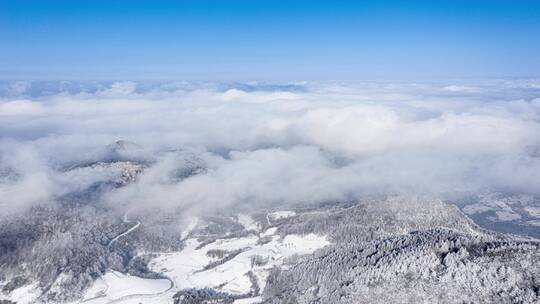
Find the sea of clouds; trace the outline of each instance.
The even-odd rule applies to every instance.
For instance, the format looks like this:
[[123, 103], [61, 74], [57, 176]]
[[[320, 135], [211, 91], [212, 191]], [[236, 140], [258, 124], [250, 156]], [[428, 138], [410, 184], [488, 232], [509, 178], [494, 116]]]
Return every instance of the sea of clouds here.
[[[284, 84], [237, 83], [229, 84], [174, 82], [30, 82], [12, 81], [0, 83], [0, 206], [4, 212], [23, 210], [35, 204], [49, 203], [65, 194], [82, 189], [103, 177], [95, 172], [65, 173], [68, 167], [98, 159], [108, 145], [123, 139], [137, 146], [142, 159], [152, 159], [151, 164], [134, 184], [111, 191], [104, 199], [113, 204], [132, 204], [142, 208], [183, 208], [202, 209], [244, 205], [300, 204], [353, 200], [369, 195], [405, 193], [451, 198], [492, 191], [540, 194], [540, 80], [471, 80], [438, 82], [315, 82]], [[187, 151], [203, 163], [206, 169], [196, 175], [180, 180], [172, 178], [169, 173], [185, 165], [185, 158], [164, 151]]]

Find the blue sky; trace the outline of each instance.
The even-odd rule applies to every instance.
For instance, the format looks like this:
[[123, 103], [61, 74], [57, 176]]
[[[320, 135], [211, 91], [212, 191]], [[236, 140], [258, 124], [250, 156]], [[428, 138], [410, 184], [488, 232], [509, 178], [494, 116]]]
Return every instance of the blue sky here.
[[329, 79], [409, 79], [507, 77], [540, 77], [540, 1], [477, 1], [473, 0], [397, 1], [238, 0], [208, 1], [201, 0], [185, 1], [99, 1], [54, 1], [0, 0], [0, 79], [176, 79], [199, 80], [263, 80], [267, 81]]

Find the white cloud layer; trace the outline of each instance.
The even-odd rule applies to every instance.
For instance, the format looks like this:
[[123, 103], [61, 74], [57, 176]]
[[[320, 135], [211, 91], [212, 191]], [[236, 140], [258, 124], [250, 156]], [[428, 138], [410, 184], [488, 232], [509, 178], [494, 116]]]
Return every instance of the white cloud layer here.
[[[279, 86], [252, 84], [225, 85], [180, 83], [152, 84], [125, 82], [93, 85], [74, 90], [69, 83], [37, 92], [31, 90], [36, 84], [19, 82], [4, 86], [0, 100], [0, 205], [5, 210], [14, 210], [49, 201], [105, 178], [97, 173], [65, 174], [66, 167], [100, 158], [108, 144], [121, 138], [141, 145], [142, 158], [155, 160], [135, 184], [109, 192], [104, 200], [117, 204], [133, 204], [139, 207], [172, 207], [198, 209], [213, 206], [287, 204], [349, 200], [372, 194], [412, 193], [450, 197], [486, 191], [500, 191], [540, 193], [540, 81], [531, 80], [465, 82], [415, 83], [349, 82], [304, 83]], [[182, 180], [171, 178], [171, 172], [186, 166], [185, 159], [170, 151], [179, 149], [189, 151], [208, 167], [204, 172]]]

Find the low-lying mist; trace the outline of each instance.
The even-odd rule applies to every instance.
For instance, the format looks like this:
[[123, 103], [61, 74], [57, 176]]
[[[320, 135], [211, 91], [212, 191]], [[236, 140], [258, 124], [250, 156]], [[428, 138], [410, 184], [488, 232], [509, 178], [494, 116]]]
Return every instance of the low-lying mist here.
[[145, 167], [132, 183], [112, 189], [98, 199], [104, 203], [127, 208], [152, 209], [182, 208], [196, 211], [238, 206], [270, 206], [276, 204], [303, 204], [355, 200], [367, 195], [403, 194], [424, 195], [451, 198], [492, 191], [540, 194], [540, 80], [492, 80], [421, 83], [349, 82], [300, 83], [281, 85], [262, 84], [162, 83], [73, 83], [5, 82], [0, 85], [0, 204], [2, 215], [24, 210], [37, 204], [50, 204], [71, 193], [83, 191], [94, 184], [111, 178], [117, 168], [112, 170], [83, 166], [100, 161], [127, 160]]

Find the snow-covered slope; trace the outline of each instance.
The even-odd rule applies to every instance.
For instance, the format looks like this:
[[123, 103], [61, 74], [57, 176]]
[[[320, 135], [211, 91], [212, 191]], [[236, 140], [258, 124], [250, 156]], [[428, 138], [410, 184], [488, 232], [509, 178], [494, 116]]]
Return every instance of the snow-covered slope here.
[[180, 252], [162, 255], [152, 261], [150, 265], [153, 270], [161, 271], [176, 282], [176, 287], [180, 289], [189, 288], [216, 288], [227, 293], [240, 295], [249, 293], [254, 289], [264, 289], [266, 278], [270, 269], [275, 266], [282, 266], [291, 256], [309, 254], [329, 244], [325, 237], [312, 234], [304, 235], [288, 235], [282, 238], [271, 231], [263, 236], [269, 238], [267, 243], [259, 243], [260, 237], [251, 234], [246, 237], [219, 239], [205, 246], [195, 239], [188, 239], [184, 250]]
[[[392, 197], [385, 199], [376, 199], [355, 204], [338, 204], [295, 209], [257, 210], [235, 214], [226, 213], [199, 217], [133, 213], [126, 215], [98, 213], [85, 215], [87, 222], [79, 221], [77, 226], [68, 226], [74, 213], [66, 217], [59, 231], [76, 231], [75, 227], [93, 226], [92, 233], [82, 234], [84, 242], [68, 243], [70, 250], [87, 247], [90, 251], [65, 257], [46, 250], [38, 254], [57, 275], [51, 280], [45, 274], [21, 276], [8, 273], [2, 277], [0, 298], [21, 303], [44, 302], [99, 303], [236, 303], [340, 303], [437, 302], [446, 303], [479, 302], [485, 299], [495, 302], [533, 302], [538, 300], [538, 278], [540, 274], [540, 246], [538, 242], [482, 229], [469, 219], [456, 207], [436, 200], [413, 197]], [[60, 248], [47, 237], [47, 242], [33, 248]], [[17, 230], [20, 223], [14, 222], [10, 229], [19, 235], [25, 230]], [[102, 215], [99, 225], [90, 221]], [[88, 285], [81, 285], [81, 278], [88, 279]], [[55, 213], [43, 213], [48, 218]], [[63, 265], [70, 265], [61, 272]]]
[[495, 241], [489, 236], [474, 237], [450, 230], [440, 229], [421, 231], [363, 244], [341, 244], [325, 248], [309, 259], [300, 263], [290, 270], [277, 269], [270, 275], [269, 282], [263, 297], [271, 303], [455, 303], [535, 303], [539, 302], [538, 281], [540, 274], [540, 243], [518, 243], [511, 241]]
[[173, 288], [172, 282], [166, 279], [145, 279], [116, 272], [117, 271], [110, 271], [96, 281], [87, 291], [81, 302], [91, 304], [111, 303], [112, 302], [120, 303], [132, 300], [137, 300], [154, 297], [161, 295]]

